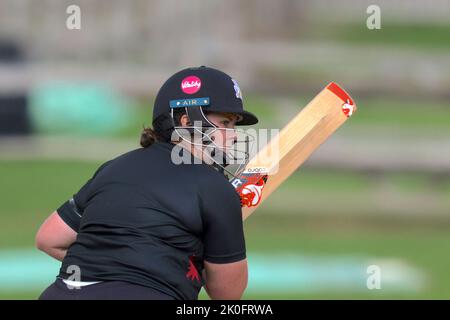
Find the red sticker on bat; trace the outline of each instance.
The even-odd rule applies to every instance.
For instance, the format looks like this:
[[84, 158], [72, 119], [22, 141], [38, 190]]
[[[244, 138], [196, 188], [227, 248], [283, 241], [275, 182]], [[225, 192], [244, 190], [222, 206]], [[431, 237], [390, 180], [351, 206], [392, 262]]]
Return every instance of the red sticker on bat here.
[[344, 113], [347, 117], [350, 117], [356, 109], [356, 107], [351, 97], [337, 84], [333, 82], [327, 86], [327, 89], [334, 93], [337, 96], [345, 103], [342, 105], [342, 109]]
[[353, 101], [349, 95], [337, 84], [333, 82], [327, 86], [327, 89], [334, 93], [337, 96], [344, 102], [349, 104], [354, 105]]
[[342, 109], [344, 113], [347, 117], [350, 117], [353, 113], [355, 109], [355, 106], [349, 102], [351, 101], [349, 99], [346, 104], [345, 102], [342, 106]]

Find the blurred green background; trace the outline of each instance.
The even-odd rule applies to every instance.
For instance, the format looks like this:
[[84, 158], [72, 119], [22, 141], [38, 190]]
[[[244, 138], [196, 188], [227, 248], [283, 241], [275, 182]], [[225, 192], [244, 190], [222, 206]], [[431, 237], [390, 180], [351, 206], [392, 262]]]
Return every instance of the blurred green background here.
[[[35, 299], [52, 280], [59, 264], [33, 249], [35, 233], [47, 215], [75, 193], [102, 163], [137, 146], [142, 126], [151, 124], [152, 105], [156, 90], [169, 75], [186, 66], [208, 65], [223, 69], [237, 79], [243, 92], [245, 106], [260, 117], [259, 128], [280, 128], [330, 81], [336, 81], [351, 93], [358, 107], [357, 113], [341, 128], [278, 190], [244, 223], [250, 266], [250, 283], [244, 299], [446, 299], [450, 297], [450, 120], [450, 1], [437, 1], [435, 6], [425, 6], [419, 1], [378, 1], [381, 11], [381, 30], [369, 30], [366, 25], [368, 1], [245, 1], [194, 1], [178, 5], [173, 1], [75, 1], [82, 9], [82, 30], [66, 30], [65, 25], [67, 1], [51, 1], [39, 6], [34, 2], [0, 0], [0, 38], [13, 39], [25, 52], [26, 62], [18, 64], [6, 61], [0, 64], [0, 91], [2, 95], [27, 93], [32, 134], [0, 134], [0, 284], [0, 299]], [[381, 289], [369, 290], [366, 285], [370, 264], [381, 267]], [[65, 83], [64, 92], [57, 86]]]

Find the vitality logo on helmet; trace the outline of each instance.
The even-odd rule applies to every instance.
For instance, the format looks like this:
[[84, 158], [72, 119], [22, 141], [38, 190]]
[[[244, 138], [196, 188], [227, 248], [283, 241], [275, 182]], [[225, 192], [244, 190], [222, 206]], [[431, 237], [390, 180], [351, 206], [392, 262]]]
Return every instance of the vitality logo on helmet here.
[[181, 88], [184, 93], [189, 94], [193, 94], [199, 91], [201, 87], [201, 81], [198, 77], [194, 76], [189, 76], [182, 80], [181, 84]]

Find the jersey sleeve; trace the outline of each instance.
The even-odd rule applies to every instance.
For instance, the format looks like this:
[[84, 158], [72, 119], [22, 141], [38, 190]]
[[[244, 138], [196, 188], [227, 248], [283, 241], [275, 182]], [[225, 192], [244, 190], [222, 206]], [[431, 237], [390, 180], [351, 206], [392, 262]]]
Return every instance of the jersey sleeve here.
[[81, 220], [83, 213], [91, 194], [90, 186], [92, 182], [95, 178], [98, 173], [110, 162], [108, 161], [98, 168], [93, 177], [88, 180], [79, 190], [73, 197], [65, 202], [56, 210], [58, 214], [65, 223], [75, 231], [78, 232], [80, 225]]
[[209, 262], [214, 263], [230, 263], [239, 261], [246, 258], [246, 251], [242, 217], [242, 213], [239, 196], [229, 182], [225, 178], [219, 183], [208, 183], [207, 190], [203, 192], [201, 196], [202, 206], [204, 254], [204, 259]]

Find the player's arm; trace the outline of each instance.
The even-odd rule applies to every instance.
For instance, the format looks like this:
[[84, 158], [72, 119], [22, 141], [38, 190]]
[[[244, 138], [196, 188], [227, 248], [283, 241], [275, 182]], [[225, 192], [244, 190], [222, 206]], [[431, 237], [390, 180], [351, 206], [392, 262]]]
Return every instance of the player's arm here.
[[239, 197], [228, 181], [224, 178], [225, 180], [207, 184], [206, 189], [201, 197], [203, 205], [203, 231], [204, 253], [204, 270], [205, 290], [211, 299], [240, 299], [246, 289], [248, 276], [245, 242], [243, 228], [242, 214]]
[[75, 195], [69, 200], [64, 203], [46, 219], [37, 232], [35, 240], [36, 247], [56, 259], [62, 261], [64, 258], [68, 249], [75, 241], [80, 227], [81, 219], [90, 197], [90, 186], [93, 180], [100, 171], [110, 163], [110, 160], [98, 168], [93, 177], [87, 181]]
[[232, 263], [220, 264], [212, 263], [205, 261], [204, 265], [205, 269], [204, 273], [204, 277], [206, 281], [204, 288], [211, 299], [218, 300], [237, 300], [241, 298], [247, 286], [248, 279], [247, 260], [246, 259]]
[[87, 182], [73, 198], [64, 203], [44, 221], [37, 233], [36, 238], [36, 247], [56, 259], [62, 261], [66, 254], [67, 250], [76, 239], [80, 226], [81, 220], [88, 196], [88, 188], [92, 179]]
[[76, 240], [77, 232], [64, 222], [56, 211], [55, 211], [46, 219], [37, 232], [35, 242], [38, 249], [46, 253], [56, 259], [61, 261], [63, 260], [70, 245]]
[[66, 254], [67, 250], [73, 242], [75, 242], [80, 226], [82, 215], [87, 202], [89, 185], [92, 179], [87, 182], [73, 198], [64, 203], [44, 221], [37, 233], [36, 238], [36, 244], [37, 248], [58, 260], [62, 261]]

